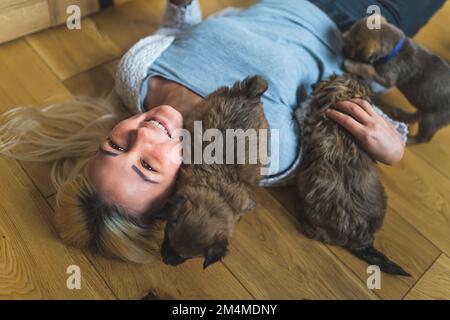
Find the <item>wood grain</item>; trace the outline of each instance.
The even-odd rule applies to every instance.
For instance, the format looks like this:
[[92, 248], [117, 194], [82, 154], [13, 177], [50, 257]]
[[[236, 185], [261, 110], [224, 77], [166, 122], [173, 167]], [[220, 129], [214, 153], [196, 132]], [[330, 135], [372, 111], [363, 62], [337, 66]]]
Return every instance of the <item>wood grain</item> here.
[[[391, 208], [388, 209], [383, 227], [377, 234], [375, 242], [375, 246], [389, 257], [406, 269], [412, 274], [412, 278], [399, 277], [383, 274], [382, 280], [383, 284], [381, 290], [376, 290], [376, 294], [384, 299], [400, 299], [412, 286], [415, 282], [428, 268], [434, 261], [440, 252], [436, 247], [409, 224]], [[344, 249], [333, 246], [328, 246], [329, 249], [365, 283], [367, 280], [367, 264], [353, 256]], [[298, 211], [297, 192], [295, 187], [268, 188], [271, 195], [287, 208], [294, 218]]]
[[51, 21], [51, 25], [54, 26], [61, 24], [65, 24], [68, 17], [67, 10], [67, 6], [75, 5], [79, 7], [81, 12], [81, 16], [86, 16], [93, 13], [98, 11], [100, 9], [99, 5], [99, 1], [85, 0], [47, 0], [50, 14]]
[[321, 243], [307, 239], [299, 233], [297, 221], [264, 189], [257, 187], [254, 191], [254, 198], [258, 205], [257, 209], [245, 215], [238, 226], [235, 235], [231, 243], [230, 255], [223, 261], [232, 272], [257, 299], [376, 299], [376, 295], [367, 289], [366, 285], [355, 276], [353, 272], [346, 267]]
[[0, 2], [0, 43], [8, 41], [33, 32], [47, 28], [51, 25], [51, 20], [50, 18], [48, 4], [46, 0], [42, 0], [38, 1], [34, 0], [22, 1], [15, 0], [13, 1], [9, 0]]
[[[2, 179], [0, 186], [0, 199], [7, 199], [0, 202], [0, 298], [19, 299], [27, 298], [40, 299], [96, 299], [101, 298], [110, 299], [115, 297], [83, 254], [76, 250], [66, 248], [58, 239], [51, 224], [51, 209], [31, 183], [16, 161], [0, 159], [0, 175]], [[81, 290], [69, 290], [66, 285], [67, 277], [66, 269], [71, 265], [78, 265], [81, 270]]]
[[124, 4], [119, 7], [112, 7], [107, 9], [92, 17], [95, 22], [97, 27], [101, 33], [111, 39], [124, 51], [128, 49], [142, 38], [150, 35], [156, 30], [165, 6], [165, 1], [157, 1], [135, 0]]
[[407, 300], [434, 300], [438, 299], [443, 300], [450, 300], [450, 258], [443, 253], [408, 294], [405, 298]]
[[26, 37], [27, 41], [53, 71], [57, 75], [60, 80], [64, 80], [98, 65], [112, 60], [120, 55], [122, 51], [111, 39], [100, 32], [95, 23], [91, 18], [84, 18], [81, 23], [81, 29], [68, 30], [65, 26], [60, 26], [42, 33], [31, 35]]
[[[2, 0], [0, 3], [0, 43], [15, 39], [35, 32], [53, 26], [64, 24], [69, 16], [67, 12], [68, 6], [73, 5], [79, 6], [82, 18], [100, 10], [99, 1], [95, 0]], [[116, 0], [113, 3], [118, 6], [132, 0]]]
[[[179, 266], [175, 267], [164, 265], [162, 262], [151, 265], [137, 265], [104, 258], [85, 250], [85, 253], [97, 270], [107, 282], [110, 288], [119, 299], [140, 299], [152, 290], [163, 296], [179, 299], [253, 299], [252, 295], [247, 291], [225, 267], [222, 263], [218, 263], [203, 271], [201, 260], [197, 259], [189, 261]], [[52, 196], [49, 201], [53, 207], [55, 204], [55, 200]]]
[[445, 60], [450, 61], [450, 40], [449, 36], [450, 30], [450, 26], [448, 23], [450, 12], [450, 2], [446, 1], [440, 10], [438, 10], [435, 14], [430, 20], [428, 24], [420, 30], [418, 34], [413, 39], [433, 52], [444, 58]]
[[[2, 45], [0, 51], [0, 112], [4, 112], [15, 107], [24, 106], [34, 106], [38, 107], [53, 102], [65, 100], [71, 97], [70, 93], [65, 88], [58, 80], [49, 68], [42, 60], [22, 38]], [[27, 172], [30, 176], [35, 184], [45, 197], [54, 193], [54, 189], [49, 180], [51, 164], [26, 163], [22, 163]]]
[[426, 162], [415, 154], [407, 150], [403, 159], [400, 163], [393, 167], [380, 165], [380, 171], [382, 179], [387, 191], [389, 199], [389, 205], [410, 224], [418, 230], [437, 247], [442, 251], [446, 253], [450, 253], [450, 182], [448, 178], [443, 176]]
[[114, 85], [114, 74], [111, 69], [108, 68], [106, 64], [94, 68], [86, 72], [81, 73], [75, 76], [70, 78], [63, 82], [65, 86], [73, 95], [95, 97], [105, 96], [113, 89]]

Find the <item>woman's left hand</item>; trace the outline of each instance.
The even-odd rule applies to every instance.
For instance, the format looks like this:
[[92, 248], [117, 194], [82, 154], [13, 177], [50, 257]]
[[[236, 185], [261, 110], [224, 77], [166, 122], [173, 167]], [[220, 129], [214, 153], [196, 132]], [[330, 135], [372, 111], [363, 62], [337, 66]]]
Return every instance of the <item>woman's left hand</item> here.
[[376, 160], [388, 165], [392, 165], [400, 161], [403, 157], [405, 145], [400, 135], [397, 131], [394, 126], [377, 113], [375, 111], [370, 103], [364, 100], [358, 99], [351, 99], [353, 100], [339, 102], [332, 108], [326, 110], [326, 115], [331, 119], [337, 122], [349, 131], [355, 138], [359, 140], [365, 150]]

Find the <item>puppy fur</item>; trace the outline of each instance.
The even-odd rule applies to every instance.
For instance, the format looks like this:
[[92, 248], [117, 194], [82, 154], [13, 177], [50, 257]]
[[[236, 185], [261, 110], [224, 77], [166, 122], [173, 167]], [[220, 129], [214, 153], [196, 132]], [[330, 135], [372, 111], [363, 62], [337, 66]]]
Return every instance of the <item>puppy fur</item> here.
[[378, 177], [374, 161], [358, 144], [354, 137], [338, 124], [331, 120], [323, 112], [339, 101], [357, 98], [366, 100], [370, 102], [372, 94], [369, 88], [355, 77], [347, 75], [338, 77], [334, 76], [317, 84], [314, 90], [310, 107], [305, 116], [303, 142], [303, 157], [300, 165], [297, 182], [300, 198], [300, 228], [305, 235], [328, 244], [337, 245], [345, 247], [358, 257], [372, 264], [378, 265], [380, 269], [388, 273], [404, 275], [409, 275], [405, 271], [387, 258], [373, 247], [374, 234], [382, 226], [386, 209], [386, 196], [382, 185]]
[[[367, 17], [354, 24], [344, 36], [344, 54], [349, 60], [344, 61], [347, 71], [377, 82], [387, 87], [397, 86], [410, 103], [418, 109], [416, 113], [408, 113], [398, 108], [391, 108], [389, 114], [398, 120], [408, 123], [419, 122], [419, 129], [417, 135], [408, 139], [408, 144], [429, 142], [437, 131], [450, 123], [450, 66], [442, 59], [408, 38], [399, 28], [387, 22], [385, 18], [381, 17], [381, 29], [367, 29]], [[398, 55], [389, 60], [385, 61], [379, 59], [388, 56], [402, 37], [406, 40]]]
[[[261, 163], [266, 163], [266, 159], [259, 159], [258, 164], [251, 164], [247, 161], [243, 162], [248, 164], [238, 164], [237, 153], [235, 149], [235, 164], [221, 164], [183, 164], [180, 170], [175, 192], [161, 212], [160, 218], [167, 220], [164, 239], [161, 251], [164, 263], [172, 265], [177, 265], [190, 258], [204, 256], [204, 268], [222, 259], [227, 252], [228, 243], [233, 233], [236, 224], [244, 212], [254, 208], [255, 204], [250, 195], [250, 187], [256, 185], [261, 178]], [[267, 90], [268, 84], [263, 78], [255, 76], [236, 83], [231, 87], [222, 87], [211, 94], [201, 103], [196, 107], [196, 111], [191, 118], [185, 120], [184, 127], [190, 131], [193, 138], [193, 120], [201, 120], [204, 131], [210, 128], [218, 129], [224, 136], [224, 156], [225, 158], [226, 129], [256, 129], [268, 129], [268, 124], [264, 114], [260, 97]], [[246, 157], [248, 157], [249, 144], [246, 142]], [[199, 148], [204, 149], [206, 143], [202, 144]]]

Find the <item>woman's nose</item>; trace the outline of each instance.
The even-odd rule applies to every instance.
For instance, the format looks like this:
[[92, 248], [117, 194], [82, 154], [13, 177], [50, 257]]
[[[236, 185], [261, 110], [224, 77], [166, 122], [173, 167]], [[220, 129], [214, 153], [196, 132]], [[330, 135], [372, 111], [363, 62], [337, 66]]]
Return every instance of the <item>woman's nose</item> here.
[[132, 155], [142, 150], [143, 146], [146, 146], [147, 148], [151, 147], [151, 141], [147, 138], [145, 136], [141, 129], [137, 128], [129, 128], [127, 133], [124, 133], [126, 136], [128, 149], [127, 154]]

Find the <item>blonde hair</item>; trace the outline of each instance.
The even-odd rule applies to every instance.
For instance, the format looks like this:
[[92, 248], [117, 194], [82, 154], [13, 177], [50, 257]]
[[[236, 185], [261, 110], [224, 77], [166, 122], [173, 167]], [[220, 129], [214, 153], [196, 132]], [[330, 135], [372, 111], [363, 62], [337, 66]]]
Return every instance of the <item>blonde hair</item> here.
[[0, 155], [24, 161], [53, 162], [51, 173], [51, 180], [56, 190], [56, 203], [55, 224], [62, 241], [78, 247], [95, 249], [100, 254], [138, 263], [146, 263], [154, 261], [159, 257], [159, 246], [162, 240], [162, 227], [161, 222], [154, 220], [145, 221], [134, 218], [122, 208], [104, 203], [92, 188], [86, 176], [86, 164], [115, 124], [128, 116], [118, 97], [113, 90], [108, 96], [100, 98], [78, 97], [65, 102], [52, 104], [42, 108], [30, 107], [18, 107], [0, 115]]

